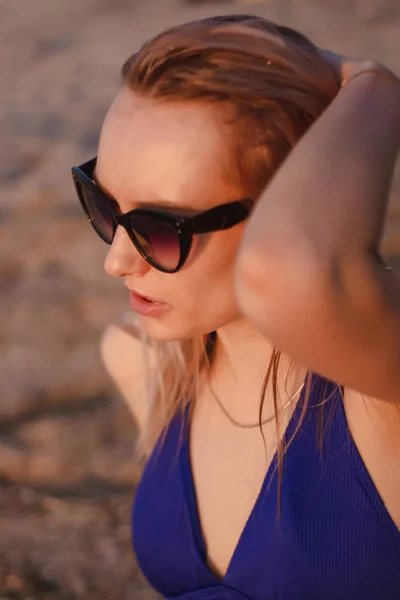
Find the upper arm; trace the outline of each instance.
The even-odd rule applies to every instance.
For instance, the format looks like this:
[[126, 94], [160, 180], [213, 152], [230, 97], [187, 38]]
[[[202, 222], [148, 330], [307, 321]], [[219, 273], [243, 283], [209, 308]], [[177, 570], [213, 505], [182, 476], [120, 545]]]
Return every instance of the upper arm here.
[[242, 263], [237, 279], [237, 290], [238, 300], [243, 312], [274, 345], [291, 356], [294, 360], [330, 380], [349, 387], [373, 398], [400, 403], [400, 277], [383, 269], [381, 265], [367, 257], [348, 258], [346, 265], [338, 265], [335, 260], [303, 261], [293, 256], [291, 262], [277, 256], [262, 257], [253, 255], [252, 261]]
[[[146, 389], [146, 369], [144, 353], [139, 329], [137, 325], [112, 324], [107, 326], [102, 336], [100, 344], [100, 354], [106, 369], [131, 410], [139, 428], [143, 428], [146, 422], [148, 414], [148, 407]], [[148, 355], [151, 366], [154, 358], [149, 348]]]

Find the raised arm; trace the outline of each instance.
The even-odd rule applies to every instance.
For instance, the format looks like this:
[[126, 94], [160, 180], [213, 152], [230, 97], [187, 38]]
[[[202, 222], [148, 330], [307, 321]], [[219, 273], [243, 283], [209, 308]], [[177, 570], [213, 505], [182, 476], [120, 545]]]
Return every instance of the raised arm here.
[[236, 275], [236, 290], [242, 310], [275, 345], [300, 363], [328, 378], [372, 397], [400, 403], [400, 278], [383, 266], [377, 258], [386, 212], [390, 185], [400, 144], [400, 82], [390, 81], [373, 73], [365, 73], [348, 82], [331, 104], [295, 147], [263, 194], [249, 222], [238, 259]]

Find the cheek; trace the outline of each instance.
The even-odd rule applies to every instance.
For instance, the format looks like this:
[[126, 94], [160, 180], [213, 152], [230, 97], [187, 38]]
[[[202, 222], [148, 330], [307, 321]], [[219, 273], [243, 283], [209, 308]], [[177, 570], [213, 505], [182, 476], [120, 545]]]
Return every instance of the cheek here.
[[234, 269], [242, 235], [241, 231], [232, 230], [217, 232], [204, 236], [196, 236], [187, 264], [181, 273], [182, 277], [182, 289], [188, 290], [192, 302], [199, 304], [205, 302], [208, 298], [218, 299], [225, 304], [232, 298], [234, 287]]
[[220, 271], [233, 270], [244, 232], [244, 225], [239, 225], [229, 230], [215, 232], [208, 234], [194, 236], [191, 250], [187, 262], [187, 267], [199, 268], [201, 270], [205, 270], [209, 269], [209, 274], [211, 277], [213, 272]]
[[225, 272], [233, 272], [244, 231], [244, 226], [238, 226], [226, 231], [215, 232], [213, 238], [210, 242], [210, 249], [211, 259], [214, 264], [215, 268]]
[[[157, 338], [167, 340], [185, 339], [210, 332], [232, 322], [241, 316], [234, 290], [234, 269], [241, 236], [238, 232], [228, 231], [198, 237], [193, 246], [193, 254], [182, 270], [172, 275], [159, 275], [158, 288], [163, 289], [165, 301], [171, 304], [172, 310], [166, 314], [163, 322], [156, 320], [147, 322], [148, 333]], [[206, 244], [200, 237], [209, 237]]]

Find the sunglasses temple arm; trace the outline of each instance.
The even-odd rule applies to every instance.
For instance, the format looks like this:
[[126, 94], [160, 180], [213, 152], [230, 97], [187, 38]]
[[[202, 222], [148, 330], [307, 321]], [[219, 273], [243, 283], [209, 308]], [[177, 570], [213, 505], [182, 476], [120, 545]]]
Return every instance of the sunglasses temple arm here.
[[213, 232], [213, 231], [229, 229], [245, 219], [248, 215], [249, 211], [242, 203], [238, 202], [227, 209], [225, 205], [218, 206], [192, 218], [188, 219], [187, 223], [190, 228], [191, 233], [196, 234]]

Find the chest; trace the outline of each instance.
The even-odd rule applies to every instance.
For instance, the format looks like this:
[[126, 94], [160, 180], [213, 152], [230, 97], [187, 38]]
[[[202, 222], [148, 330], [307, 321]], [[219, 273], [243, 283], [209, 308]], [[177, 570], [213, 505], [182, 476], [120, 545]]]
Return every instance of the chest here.
[[[194, 415], [190, 431], [190, 459], [195, 488], [200, 525], [206, 549], [208, 567], [220, 578], [225, 575], [233, 558], [260, 492], [268, 479], [267, 473], [277, 448], [276, 424], [272, 422], [263, 428], [266, 445], [265, 449], [259, 429], [241, 429], [234, 426], [217, 409], [199, 410]], [[389, 443], [387, 424], [388, 417], [382, 417], [378, 428], [365, 406], [353, 392], [346, 390], [345, 397], [346, 415], [351, 434], [367, 470], [393, 521], [400, 527], [400, 428], [392, 427]], [[285, 431], [292, 413], [287, 412], [281, 420], [281, 431]]]
[[[263, 488], [269, 480], [270, 472], [274, 469], [272, 463], [277, 445], [276, 427], [273, 421], [263, 426], [265, 446], [259, 428], [243, 429], [231, 424], [217, 408], [212, 410], [198, 411], [192, 422], [189, 436], [190, 460], [197, 503], [199, 521], [206, 549], [208, 566], [221, 580], [226, 574], [257, 500]], [[292, 411], [287, 411], [281, 418], [281, 425], [284, 432], [289, 421]]]

